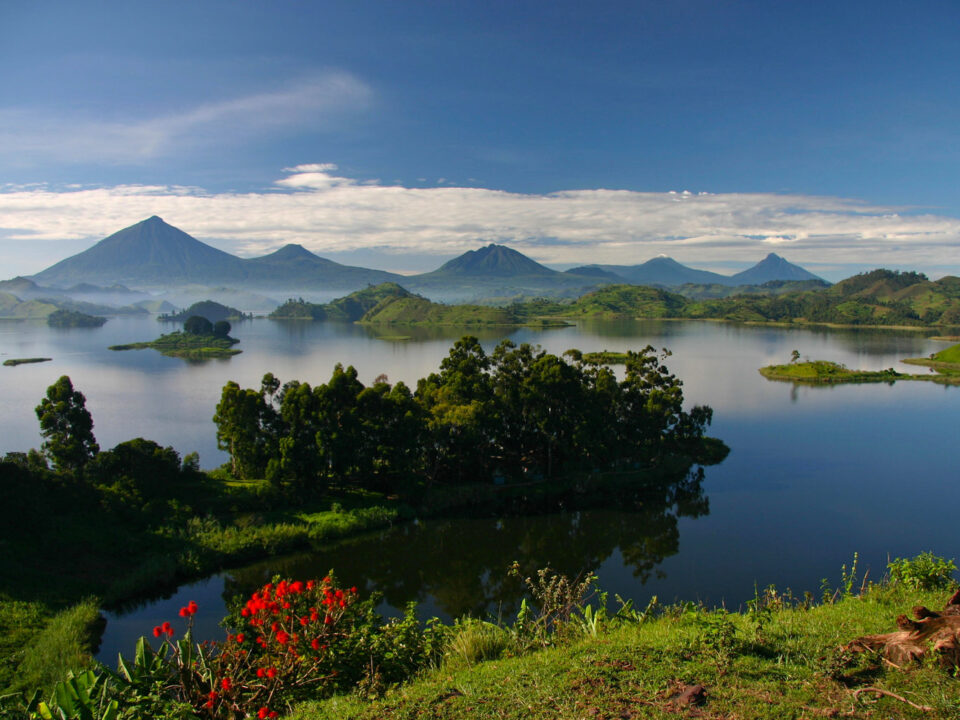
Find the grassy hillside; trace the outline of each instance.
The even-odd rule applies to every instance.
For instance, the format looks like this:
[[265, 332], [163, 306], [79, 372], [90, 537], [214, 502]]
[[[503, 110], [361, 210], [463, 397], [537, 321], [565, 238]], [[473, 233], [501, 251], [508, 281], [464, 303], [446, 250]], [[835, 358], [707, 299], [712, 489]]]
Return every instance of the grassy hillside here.
[[669, 608], [659, 616], [637, 612], [616, 622], [587, 622], [542, 651], [510, 657], [508, 636], [496, 634], [496, 629], [468, 634], [469, 624], [451, 644], [443, 664], [410, 685], [392, 689], [373, 702], [353, 694], [300, 705], [291, 715], [295, 720], [497, 718], [535, 719], [576, 718], [737, 718], [744, 720], [829, 717], [954, 719], [959, 708], [956, 678], [931, 662], [901, 670], [873, 655], [864, 657], [841, 648], [859, 636], [893, 631], [897, 616], [917, 604], [941, 609], [949, 594], [879, 588], [814, 607], [790, 603], [790, 598], [771, 589], [759, 596], [754, 608], [740, 614], [688, 605]]
[[301, 299], [291, 299], [276, 309], [268, 316], [272, 319], [325, 320], [352, 322], [358, 321], [375, 308], [386, 305], [395, 300], [415, 296], [396, 283], [386, 282], [360, 290], [326, 304], [311, 303]]

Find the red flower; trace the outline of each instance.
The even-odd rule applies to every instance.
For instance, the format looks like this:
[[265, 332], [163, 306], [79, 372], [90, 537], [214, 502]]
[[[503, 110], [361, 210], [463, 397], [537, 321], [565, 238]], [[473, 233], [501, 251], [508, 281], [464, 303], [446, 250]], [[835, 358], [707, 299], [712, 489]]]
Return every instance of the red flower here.
[[192, 615], [196, 613], [198, 609], [198, 606], [196, 602], [191, 600], [188, 604], [187, 609], [190, 615]]
[[268, 678], [272, 678], [276, 677], [277, 673], [277, 669], [273, 667], [271, 667], [267, 669], [266, 673]]
[[221, 680], [221, 685], [222, 689], [226, 692], [230, 691], [232, 685], [230, 677], [226, 677]]
[[179, 616], [182, 617], [187, 617], [189, 616], [189, 612], [187, 607], [181, 607], [179, 611]]
[[160, 627], [161, 631], [171, 636], [173, 635], [173, 628], [169, 622], [165, 621]]
[[236, 641], [239, 643], [243, 643], [246, 636], [242, 633], [238, 633], [236, 636]]
[[159, 637], [162, 633], [163, 635], [163, 629], [159, 626], [155, 626], [153, 629], [153, 633], [154, 637]]
[[261, 707], [258, 711], [257, 717], [261, 720], [263, 720], [268, 717], [269, 711], [267, 707]]
[[256, 673], [257, 677], [261, 678], [265, 676], [266, 672], [263, 668], [257, 668]]
[[290, 638], [289, 634], [284, 631], [279, 631], [276, 635], [277, 641], [282, 645], [286, 644]]

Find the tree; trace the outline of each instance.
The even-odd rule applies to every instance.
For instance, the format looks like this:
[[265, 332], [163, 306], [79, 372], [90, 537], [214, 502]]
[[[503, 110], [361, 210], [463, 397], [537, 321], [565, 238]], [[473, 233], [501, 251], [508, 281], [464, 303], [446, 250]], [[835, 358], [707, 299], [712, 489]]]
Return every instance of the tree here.
[[206, 317], [195, 315], [188, 318], [184, 323], [184, 332], [195, 335], [209, 335], [214, 333], [214, 326]]
[[791, 353], [791, 359], [790, 361], [792, 365], [792, 363], [796, 363], [799, 359], [800, 358], [800, 354], [798, 350], [794, 349]]
[[231, 326], [229, 322], [225, 320], [220, 320], [213, 324], [212, 332], [214, 336], [221, 338], [227, 337], [231, 329]]
[[48, 387], [45, 397], [35, 409], [40, 425], [41, 433], [45, 439], [42, 448], [57, 470], [81, 474], [85, 466], [100, 450], [93, 434], [93, 420], [85, 405], [85, 398], [82, 393], [74, 389], [69, 376], [61, 376], [56, 383]]

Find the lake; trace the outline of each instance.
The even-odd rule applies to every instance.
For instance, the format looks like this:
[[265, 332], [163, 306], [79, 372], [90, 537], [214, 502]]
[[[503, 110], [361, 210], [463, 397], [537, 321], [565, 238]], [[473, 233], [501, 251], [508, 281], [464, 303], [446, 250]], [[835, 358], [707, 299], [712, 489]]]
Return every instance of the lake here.
[[[630, 322], [580, 322], [575, 328], [474, 331], [489, 351], [502, 337], [539, 344], [551, 352], [637, 349], [649, 344], [673, 351], [666, 364], [684, 381], [687, 404], [708, 404], [715, 410], [711, 433], [728, 444], [732, 452], [722, 464], [707, 468], [693, 507], [651, 500], [616, 510], [584, 510], [530, 518], [450, 519], [411, 524], [347, 543], [316, 556], [277, 559], [180, 588], [172, 597], [110, 614], [100, 656], [112, 663], [117, 651], [132, 652], [132, 639], [163, 620], [175, 620], [176, 610], [192, 598], [202, 605], [197, 630], [218, 637], [224, 591], [244, 591], [275, 573], [322, 575], [332, 566], [347, 584], [385, 592], [385, 613], [416, 599], [423, 615], [453, 616], [510, 607], [520, 588], [502, 577], [511, 560], [552, 565], [568, 572], [595, 571], [603, 588], [643, 604], [655, 593], [662, 601], [695, 600], [735, 607], [751, 597], [755, 583], [818, 593], [822, 577], [838, 585], [841, 566], [859, 551], [861, 566], [879, 579], [888, 558], [928, 551], [955, 558], [958, 535], [952, 509], [960, 498], [953, 458], [959, 437], [960, 389], [925, 382], [812, 388], [767, 381], [756, 372], [762, 365], [787, 362], [794, 348], [804, 357], [837, 361], [855, 369], [920, 371], [900, 359], [927, 355], [947, 346], [920, 333], [869, 330], [789, 329], [704, 322]], [[57, 330], [28, 322], [0, 322], [0, 358], [44, 356], [53, 362], [0, 369], [0, 453], [40, 446], [41, 439], [33, 410], [50, 384], [65, 373], [86, 396], [101, 448], [141, 435], [184, 453], [198, 450], [203, 468], [224, 462], [210, 418], [227, 379], [254, 388], [268, 370], [284, 381], [326, 382], [335, 363], [353, 364], [366, 384], [381, 373], [414, 386], [416, 379], [435, 369], [461, 331], [389, 328], [382, 333], [412, 335], [407, 341], [380, 339], [378, 330], [334, 323], [278, 323], [261, 318], [234, 324], [242, 355], [195, 365], [148, 350], [111, 352], [107, 345], [152, 339], [173, 328], [148, 317], [110, 319], [102, 328]]]

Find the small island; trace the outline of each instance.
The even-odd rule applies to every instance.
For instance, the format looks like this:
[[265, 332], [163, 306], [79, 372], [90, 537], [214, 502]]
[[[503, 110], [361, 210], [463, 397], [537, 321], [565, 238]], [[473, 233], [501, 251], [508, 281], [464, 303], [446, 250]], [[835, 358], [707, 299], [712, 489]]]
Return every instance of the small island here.
[[76, 311], [65, 309], [58, 309], [51, 313], [47, 317], [47, 326], [61, 328], [84, 327], [100, 327], [107, 322], [107, 318]]
[[820, 385], [850, 384], [907, 381], [926, 381], [944, 384], [960, 384], [960, 372], [953, 374], [912, 374], [899, 372], [892, 368], [877, 371], [859, 370], [852, 370], [839, 363], [820, 360], [799, 362], [799, 353], [794, 351], [793, 358], [789, 364], [767, 366], [759, 369], [760, 374], [770, 380], [791, 382], [797, 384]]
[[17, 358], [5, 360], [2, 365], [12, 367], [24, 364], [37, 363], [51, 361], [53, 358], [38, 357], [33, 358]]
[[184, 358], [190, 360], [202, 360], [228, 357], [238, 354], [243, 351], [231, 347], [240, 341], [228, 335], [232, 327], [225, 319], [212, 324], [207, 318], [200, 316], [191, 316], [184, 324], [184, 330], [163, 335], [157, 340], [109, 346], [113, 351], [136, 350], [152, 348], [167, 356]]

